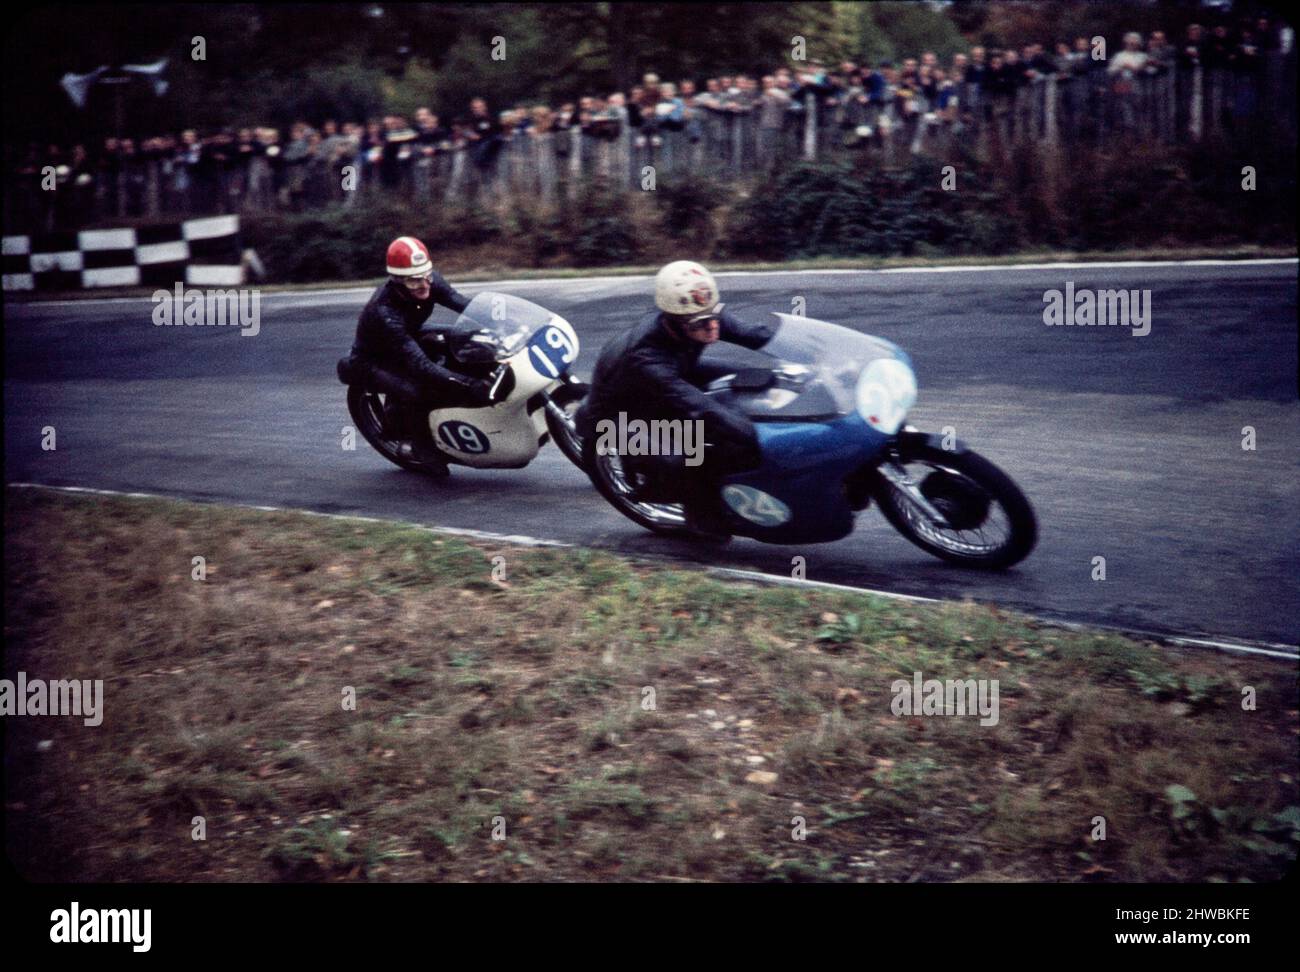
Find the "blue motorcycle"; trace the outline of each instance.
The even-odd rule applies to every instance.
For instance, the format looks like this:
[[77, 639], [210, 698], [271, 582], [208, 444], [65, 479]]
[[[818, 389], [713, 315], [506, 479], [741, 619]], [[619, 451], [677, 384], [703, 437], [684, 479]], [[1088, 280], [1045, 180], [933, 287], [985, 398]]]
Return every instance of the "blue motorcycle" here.
[[[981, 568], [1006, 568], [1026, 558], [1037, 541], [1036, 517], [1028, 500], [1007, 474], [960, 442], [921, 432], [903, 423], [916, 398], [917, 386], [909, 355], [890, 342], [826, 322], [781, 313], [775, 335], [757, 352], [772, 360], [767, 367], [738, 369], [709, 381], [702, 390], [750, 416], [756, 427], [762, 457], [757, 467], [726, 476], [720, 484], [726, 531], [773, 544], [803, 544], [836, 541], [852, 532], [856, 513], [875, 501], [886, 519], [915, 545], [946, 561]], [[597, 490], [619, 511], [648, 530], [667, 535], [696, 537], [681, 502], [668, 502], [674, 491], [661, 466], [646, 457], [600, 447], [590, 440], [584, 443], [585, 465]]]

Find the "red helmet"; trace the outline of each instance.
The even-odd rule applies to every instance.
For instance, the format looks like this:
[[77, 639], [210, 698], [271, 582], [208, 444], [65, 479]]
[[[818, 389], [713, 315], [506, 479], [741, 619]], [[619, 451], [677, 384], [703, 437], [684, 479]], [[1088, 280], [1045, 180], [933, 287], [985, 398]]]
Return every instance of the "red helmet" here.
[[403, 277], [426, 275], [432, 271], [431, 260], [427, 249], [421, 241], [412, 237], [399, 237], [389, 245], [386, 257], [387, 273], [394, 276]]

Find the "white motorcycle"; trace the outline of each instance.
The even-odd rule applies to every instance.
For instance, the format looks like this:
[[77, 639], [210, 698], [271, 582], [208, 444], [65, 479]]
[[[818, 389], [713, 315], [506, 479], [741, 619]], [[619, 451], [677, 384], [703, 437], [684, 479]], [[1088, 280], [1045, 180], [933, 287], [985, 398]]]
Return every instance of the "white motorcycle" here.
[[[495, 292], [483, 292], [474, 297], [452, 326], [427, 328], [422, 343], [439, 364], [469, 377], [491, 381], [490, 405], [475, 407], [450, 407], [431, 410], [427, 418], [433, 442], [446, 463], [481, 468], [522, 468], [532, 461], [549, 437], [576, 466], [583, 468], [582, 447], [573, 418], [588, 388], [569, 373], [580, 352], [577, 335], [567, 320], [524, 299]], [[348, 410], [358, 430], [379, 454], [405, 469], [439, 476], [446, 471], [424, 462], [401, 448], [404, 440], [395, 434], [385, 406], [385, 394], [353, 376], [346, 358], [339, 365], [339, 377], [348, 387]]]

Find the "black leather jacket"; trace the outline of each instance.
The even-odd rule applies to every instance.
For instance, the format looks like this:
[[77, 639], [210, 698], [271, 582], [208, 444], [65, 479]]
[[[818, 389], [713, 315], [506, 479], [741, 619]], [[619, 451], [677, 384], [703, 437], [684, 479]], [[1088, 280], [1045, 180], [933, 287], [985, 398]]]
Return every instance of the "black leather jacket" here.
[[[756, 433], [749, 417], [720, 403], [686, 379], [695, 371], [706, 345], [688, 338], [679, 338], [663, 323], [661, 315], [656, 315], [605, 345], [595, 366], [590, 391], [577, 420], [582, 435], [594, 434], [596, 422], [624, 410], [631, 417], [659, 418], [678, 417], [704, 420], [709, 433], [745, 446], [756, 443]], [[760, 348], [775, 334], [772, 326], [742, 322], [725, 309], [721, 314], [720, 340], [754, 349]]]
[[474, 380], [439, 365], [426, 354], [418, 341], [421, 327], [428, 319], [435, 304], [460, 312], [468, 305], [470, 299], [458, 292], [436, 272], [433, 276], [430, 299], [418, 302], [401, 283], [390, 279], [377, 289], [361, 312], [352, 351], [353, 357], [394, 371], [418, 383], [440, 388], [450, 385], [465, 389], [477, 384]]

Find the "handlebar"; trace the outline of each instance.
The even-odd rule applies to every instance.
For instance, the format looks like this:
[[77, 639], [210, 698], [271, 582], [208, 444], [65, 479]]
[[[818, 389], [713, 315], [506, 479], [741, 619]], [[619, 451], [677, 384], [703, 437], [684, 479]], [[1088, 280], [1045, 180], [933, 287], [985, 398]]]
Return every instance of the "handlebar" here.
[[493, 404], [497, 402], [498, 393], [506, 375], [509, 370], [509, 364], [502, 364], [494, 371], [491, 379], [492, 383], [489, 392], [489, 402]]

